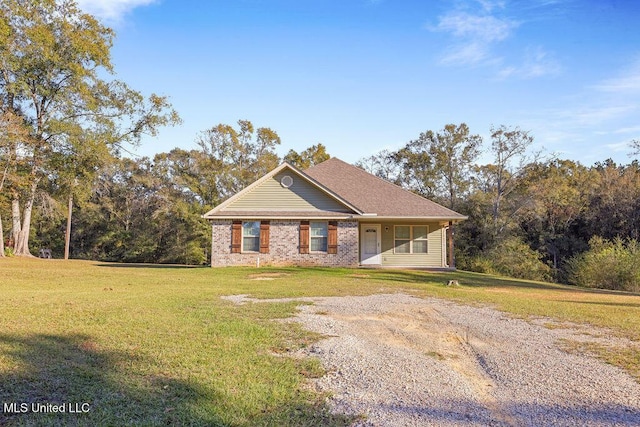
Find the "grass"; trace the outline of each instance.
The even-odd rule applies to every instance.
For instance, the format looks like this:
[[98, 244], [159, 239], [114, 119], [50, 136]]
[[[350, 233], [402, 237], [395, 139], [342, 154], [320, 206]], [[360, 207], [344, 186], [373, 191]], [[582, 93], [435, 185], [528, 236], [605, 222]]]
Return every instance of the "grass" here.
[[[434, 296], [474, 304], [489, 304], [518, 316], [548, 316], [560, 321], [587, 323], [611, 329], [614, 333], [640, 342], [640, 296], [492, 277], [464, 272], [444, 273], [381, 270], [268, 268], [237, 268], [219, 269], [12, 258], [0, 261], [0, 306], [0, 403], [90, 403], [90, 412], [78, 414], [12, 414], [0, 411], [0, 425], [182, 425], [235, 426], [274, 425], [280, 426], [349, 425], [349, 418], [329, 414], [323, 397], [305, 387], [305, 379], [322, 375], [318, 361], [285, 357], [288, 352], [308, 345], [319, 337], [302, 330], [298, 325], [272, 321], [293, 315], [297, 303], [250, 304], [239, 306], [219, 298], [223, 295], [246, 294], [259, 298], [359, 295], [387, 292], [409, 292], [419, 296]], [[636, 374], [640, 356], [639, 349], [622, 349], [607, 360]], [[444, 286], [450, 280], [459, 280], [460, 287]]]

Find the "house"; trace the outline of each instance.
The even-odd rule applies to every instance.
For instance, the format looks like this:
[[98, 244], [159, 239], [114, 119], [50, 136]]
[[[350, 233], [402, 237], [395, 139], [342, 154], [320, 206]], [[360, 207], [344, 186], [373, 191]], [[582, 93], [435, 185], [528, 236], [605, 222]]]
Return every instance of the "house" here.
[[303, 171], [284, 163], [210, 211], [203, 215], [212, 224], [212, 266], [253, 265], [377, 266], [389, 267], [454, 268], [453, 245], [453, 226], [466, 217], [336, 158], [332, 158]]

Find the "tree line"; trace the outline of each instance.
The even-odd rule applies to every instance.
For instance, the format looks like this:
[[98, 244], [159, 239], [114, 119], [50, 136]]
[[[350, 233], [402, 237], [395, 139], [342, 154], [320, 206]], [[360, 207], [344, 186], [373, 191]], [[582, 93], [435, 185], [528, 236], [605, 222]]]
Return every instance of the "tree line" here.
[[[0, 254], [30, 255], [33, 248], [50, 248], [55, 256], [114, 261], [207, 264], [211, 240], [208, 225], [199, 216], [285, 161], [303, 169], [329, 158], [325, 145], [316, 144], [301, 152], [291, 150], [281, 159], [276, 152], [281, 141], [276, 131], [241, 120], [234, 125], [220, 124], [199, 133], [194, 150], [176, 149], [150, 157], [126, 157], [129, 148], [139, 143], [143, 135], [155, 135], [162, 126], [180, 124], [180, 118], [165, 96], [145, 96], [115, 78], [110, 56], [114, 33], [68, 0], [6, 0], [0, 4]], [[638, 291], [640, 281], [640, 172], [637, 160], [623, 165], [606, 159], [591, 166], [532, 150], [534, 136], [519, 127], [501, 126], [492, 128], [487, 142], [463, 124], [446, 124], [442, 129], [425, 131], [396, 151], [383, 151], [358, 160], [357, 166], [468, 216], [456, 229], [457, 264], [459, 268], [526, 278]], [[632, 155], [640, 151], [639, 140], [629, 142]]]
[[[588, 286], [605, 286], [615, 289], [640, 291], [640, 252], [638, 248], [640, 225], [640, 166], [637, 160], [619, 165], [609, 159], [588, 166], [547, 153], [531, 151], [534, 139], [530, 132], [514, 127], [501, 126], [491, 129], [489, 142], [484, 145], [481, 136], [472, 134], [464, 123], [459, 125], [449, 124], [439, 131], [426, 131], [397, 151], [383, 151], [361, 160], [359, 165], [372, 173], [438, 202], [468, 216], [457, 228], [456, 242], [458, 267], [469, 270], [537, 280], [551, 280]], [[630, 142], [631, 155], [638, 155], [639, 143], [635, 140]], [[482, 152], [492, 161], [486, 164], [477, 164]]]

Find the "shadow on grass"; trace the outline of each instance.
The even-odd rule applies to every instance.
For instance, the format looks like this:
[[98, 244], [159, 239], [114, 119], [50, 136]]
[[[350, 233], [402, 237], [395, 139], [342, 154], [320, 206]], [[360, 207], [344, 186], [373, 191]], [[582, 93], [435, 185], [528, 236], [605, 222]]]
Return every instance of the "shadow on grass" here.
[[207, 268], [207, 266], [203, 266], [170, 264], [156, 264], [134, 263], [100, 263], [95, 265], [99, 267], [120, 268], [143, 269], [192, 269]]
[[640, 302], [636, 303], [615, 302], [595, 301], [585, 301], [567, 300], [563, 300], [558, 302], [577, 304], [598, 305], [604, 306], [619, 307], [623, 307], [640, 308]]
[[[225, 403], [224, 390], [211, 389], [165, 375], [141, 374], [140, 369], [152, 362], [134, 353], [102, 350], [89, 336], [80, 334], [58, 335], [41, 334], [26, 336], [0, 334], [0, 365], [7, 367], [0, 371], [0, 426], [82, 426], [86, 425], [151, 426], [181, 425], [200, 426], [226, 426], [231, 424], [224, 419]], [[325, 404], [287, 402], [281, 407], [250, 416], [245, 423], [233, 423], [233, 425], [315, 425], [342, 426], [350, 424], [348, 418], [329, 414]], [[45, 409], [62, 405], [65, 411], [56, 413]], [[33, 408], [46, 408], [37, 412]]]
[[640, 296], [640, 294], [636, 293], [612, 290], [588, 288], [558, 284], [523, 280], [505, 277], [499, 277], [463, 271], [442, 272], [438, 272], [414, 270], [369, 270], [368, 273], [371, 274], [371, 278], [398, 282], [417, 283], [438, 283], [447, 284], [449, 280], [458, 280], [461, 285], [472, 287], [505, 287], [574, 292], [579, 292], [597, 294], [602, 294], [624, 296]]
[[[126, 366], [132, 362], [140, 362], [139, 357], [133, 354], [100, 350], [88, 335], [51, 335], [41, 334], [24, 337], [2, 334], [0, 338], [0, 348], [17, 366], [8, 372], [0, 373], [0, 403], [3, 407], [0, 413], [0, 425], [167, 425], [187, 423], [198, 425], [224, 425], [219, 419], [195, 414], [192, 409], [198, 401], [210, 396], [197, 386], [171, 378], [137, 378], [126, 374]], [[34, 408], [49, 405], [66, 405], [64, 413], [34, 412]], [[7, 410], [6, 404], [16, 403], [19, 410]]]

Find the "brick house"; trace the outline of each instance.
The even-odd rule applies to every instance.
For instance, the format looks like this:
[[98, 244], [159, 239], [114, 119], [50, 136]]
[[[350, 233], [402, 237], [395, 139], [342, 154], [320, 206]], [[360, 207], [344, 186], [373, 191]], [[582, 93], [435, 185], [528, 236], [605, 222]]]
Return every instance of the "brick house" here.
[[454, 268], [453, 245], [453, 225], [467, 217], [401, 188], [336, 158], [332, 158], [303, 171], [284, 163], [226, 201], [202, 216], [212, 224], [212, 266], [253, 265], [290, 265]]

